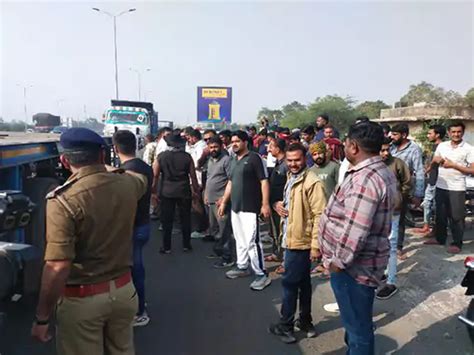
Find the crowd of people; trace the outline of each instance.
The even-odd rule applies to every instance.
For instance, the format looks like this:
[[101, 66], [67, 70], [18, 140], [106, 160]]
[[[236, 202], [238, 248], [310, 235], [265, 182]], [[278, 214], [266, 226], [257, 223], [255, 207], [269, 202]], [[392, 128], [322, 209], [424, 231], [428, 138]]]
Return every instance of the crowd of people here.
[[[145, 326], [150, 320], [146, 310], [145, 275], [142, 252], [150, 234], [150, 218], [158, 219], [162, 234], [160, 254], [171, 255], [173, 226], [179, 221], [183, 252], [192, 252], [192, 239], [202, 239], [213, 243], [209, 258], [216, 259], [213, 267], [224, 270], [228, 279], [255, 276], [249, 287], [259, 292], [272, 284], [266, 263], [277, 262], [283, 291], [280, 321], [269, 326], [269, 331], [285, 343], [296, 343], [295, 330], [301, 330], [309, 338], [317, 335], [311, 316], [311, 276], [330, 280], [336, 303], [325, 305], [326, 310], [339, 313], [346, 332], [345, 340], [351, 354], [374, 354], [374, 332], [372, 313], [374, 298], [385, 300], [397, 293], [397, 259], [404, 259], [405, 226], [410, 209], [423, 207], [423, 227], [414, 231], [426, 236], [426, 245], [445, 245], [450, 227], [453, 241], [446, 251], [453, 254], [461, 252], [464, 230], [466, 177], [474, 172], [474, 150], [463, 138], [465, 127], [461, 122], [451, 122], [448, 127], [438, 125], [430, 126], [427, 137], [432, 146], [430, 155], [424, 154], [418, 144], [410, 139], [408, 126], [403, 123], [391, 127], [372, 122], [366, 117], [359, 117], [350, 127], [343, 139], [327, 114], [316, 117], [315, 124], [292, 130], [266, 124], [258, 130], [253, 126], [237, 131], [162, 128], [156, 137], [148, 136], [142, 159], [136, 157], [136, 138], [131, 132], [117, 131], [112, 140], [120, 161], [121, 170], [103, 166], [102, 139], [89, 132], [66, 132], [60, 137], [64, 150], [61, 161], [73, 174], [67, 183], [51, 194], [48, 203], [46, 265], [33, 335], [44, 341], [51, 313], [58, 298], [58, 345], [64, 354], [82, 354], [95, 346], [104, 346], [112, 354], [127, 354], [133, 347], [131, 326]], [[101, 313], [100, 303], [117, 299], [121, 293], [130, 295], [130, 280], [137, 291], [131, 298], [127, 312], [119, 312], [124, 302]], [[96, 220], [90, 215], [91, 207], [105, 210], [115, 222], [119, 210], [124, 211], [120, 198], [128, 199], [127, 208], [119, 225]], [[261, 226], [268, 226], [272, 242], [271, 253], [264, 255]], [[94, 345], [95, 338], [90, 334], [109, 332], [112, 322], [116, 330], [113, 337], [105, 337], [107, 344]], [[126, 271], [126, 247], [133, 251], [131, 273]], [[138, 311], [131, 315], [132, 301], [138, 304]], [[131, 244], [122, 243], [125, 234], [129, 234]], [[99, 238], [100, 233], [109, 235], [107, 240]], [[67, 298], [82, 297], [79, 303]], [[64, 338], [74, 333], [74, 340]], [[174, 218], [177, 207], [179, 218]]]

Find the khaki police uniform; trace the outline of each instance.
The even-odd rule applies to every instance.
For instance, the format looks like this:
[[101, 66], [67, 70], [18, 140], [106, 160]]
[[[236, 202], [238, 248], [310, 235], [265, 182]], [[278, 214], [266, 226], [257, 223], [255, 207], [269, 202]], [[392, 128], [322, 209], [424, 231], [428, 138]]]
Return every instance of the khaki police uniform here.
[[58, 355], [71, 355], [134, 354], [132, 322], [137, 310], [137, 296], [129, 274], [132, 261], [132, 238], [135, 213], [138, 199], [146, 193], [147, 183], [145, 176], [121, 171], [107, 172], [104, 165], [93, 165], [84, 167], [70, 177], [66, 183], [47, 196], [47, 241], [45, 260], [71, 260], [72, 264], [64, 293], [58, 302], [56, 311], [57, 325], [56, 339]]

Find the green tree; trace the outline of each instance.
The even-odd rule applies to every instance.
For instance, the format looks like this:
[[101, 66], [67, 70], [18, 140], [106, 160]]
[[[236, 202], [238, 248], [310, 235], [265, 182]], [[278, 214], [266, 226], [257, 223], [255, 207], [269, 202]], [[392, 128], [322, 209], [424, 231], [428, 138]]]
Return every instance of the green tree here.
[[376, 101], [367, 101], [363, 102], [357, 106], [356, 105], [356, 110], [360, 115], [364, 115], [368, 117], [370, 119], [375, 119], [380, 117], [380, 113], [382, 109], [386, 109], [391, 107], [379, 99]]
[[351, 96], [343, 97], [336, 95], [330, 95], [320, 98], [318, 98], [307, 107], [310, 114], [310, 121], [307, 123], [315, 124], [315, 121], [318, 115], [325, 113], [330, 117], [330, 123], [336, 127], [341, 133], [347, 131], [349, 127], [355, 120], [358, 115], [357, 111], [354, 108], [354, 100]]
[[469, 89], [465, 96], [464, 101], [466, 105], [470, 107], [474, 107], [474, 88], [470, 88], [472, 89]]
[[268, 118], [270, 122], [275, 118], [280, 121], [283, 117], [283, 112], [280, 110], [273, 110], [266, 107], [262, 107], [258, 113], [257, 118], [258, 120], [263, 117], [264, 117]]
[[430, 104], [434, 104], [446, 106], [457, 106], [463, 104], [463, 97], [458, 93], [452, 90], [447, 91], [440, 87], [436, 87], [430, 83], [423, 81], [421, 83], [414, 85], [410, 86], [408, 91], [405, 95], [401, 97], [400, 102], [400, 106], [411, 106], [415, 103], [420, 102], [425, 102]]

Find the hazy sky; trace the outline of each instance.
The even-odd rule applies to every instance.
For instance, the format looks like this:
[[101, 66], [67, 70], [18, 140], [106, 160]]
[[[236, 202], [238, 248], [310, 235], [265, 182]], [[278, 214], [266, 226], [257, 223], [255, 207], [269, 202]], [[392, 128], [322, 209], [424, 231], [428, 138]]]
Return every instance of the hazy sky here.
[[84, 107], [88, 116], [100, 117], [114, 94], [113, 27], [111, 18], [91, 10], [94, 6], [113, 13], [136, 7], [136, 12], [126, 14], [117, 19], [118, 35], [119, 87], [121, 99], [138, 99], [137, 75], [128, 68], [152, 69], [143, 75], [142, 93], [157, 106], [161, 119], [184, 123], [194, 122], [196, 115], [196, 87], [202, 85], [232, 86], [233, 90], [233, 121], [252, 122], [261, 106], [276, 108], [294, 100], [306, 103], [326, 94], [350, 95], [360, 101], [381, 99], [391, 104], [405, 93], [409, 85], [423, 80], [464, 94], [474, 83], [474, 2], [359, 2], [351, 1], [311, 2], [175, 2], [5, 2], [0, 0], [1, 45], [0, 68], [0, 116], [10, 119], [24, 119], [23, 85], [33, 86], [27, 90], [28, 116], [38, 112], [58, 113], [62, 116], [84, 117]]

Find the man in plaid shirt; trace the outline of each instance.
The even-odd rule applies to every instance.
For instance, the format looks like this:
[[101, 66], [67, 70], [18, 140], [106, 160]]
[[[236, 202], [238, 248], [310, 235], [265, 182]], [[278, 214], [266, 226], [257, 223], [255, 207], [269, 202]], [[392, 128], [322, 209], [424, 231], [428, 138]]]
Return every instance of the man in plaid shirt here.
[[352, 167], [347, 171], [345, 180], [332, 196], [320, 221], [320, 250], [322, 254], [324, 266], [331, 271], [331, 283], [340, 311], [342, 321], [346, 331], [346, 341], [350, 354], [374, 354], [374, 335], [372, 318], [375, 289], [379, 284], [388, 262], [389, 254], [389, 239], [394, 202], [397, 186], [395, 176], [382, 161], [379, 154], [384, 137], [382, 127], [375, 122], [362, 122], [351, 126], [345, 144], [345, 154]]

